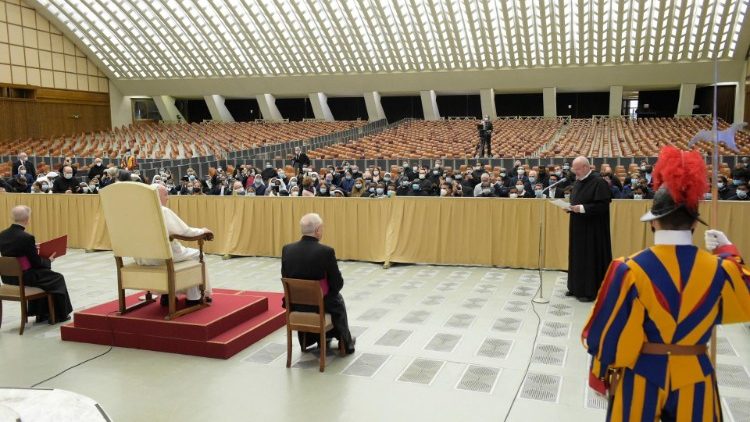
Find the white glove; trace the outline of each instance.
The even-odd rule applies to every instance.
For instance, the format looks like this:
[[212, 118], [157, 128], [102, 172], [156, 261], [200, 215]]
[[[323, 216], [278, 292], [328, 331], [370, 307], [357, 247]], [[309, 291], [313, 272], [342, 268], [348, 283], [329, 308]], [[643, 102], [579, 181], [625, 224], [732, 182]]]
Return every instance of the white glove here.
[[710, 251], [723, 246], [730, 245], [731, 243], [727, 237], [723, 232], [716, 230], [707, 230], [705, 233], [705, 240], [706, 248]]

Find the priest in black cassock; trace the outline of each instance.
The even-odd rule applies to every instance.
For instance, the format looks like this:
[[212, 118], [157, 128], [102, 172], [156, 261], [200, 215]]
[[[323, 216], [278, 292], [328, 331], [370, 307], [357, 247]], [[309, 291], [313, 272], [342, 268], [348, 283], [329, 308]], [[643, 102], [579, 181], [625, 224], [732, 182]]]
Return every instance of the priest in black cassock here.
[[[34, 236], [25, 231], [30, 221], [31, 211], [28, 206], [15, 206], [11, 211], [13, 224], [7, 229], [0, 233], [0, 255], [7, 257], [25, 258], [26, 265], [22, 264], [24, 286], [29, 287], [38, 287], [52, 296], [54, 303], [55, 316], [56, 324], [70, 319], [69, 315], [73, 310], [69, 297], [64, 277], [60, 274], [51, 270], [51, 263], [54, 259], [54, 255], [48, 259], [38, 255]], [[45, 298], [29, 301], [29, 316], [36, 315], [36, 322], [50, 321], [47, 300]], [[19, 283], [16, 277], [9, 277], [3, 276], [2, 281], [7, 284], [18, 285]]]
[[580, 302], [591, 302], [596, 298], [598, 290], [605, 275], [609, 264], [612, 260], [610, 226], [610, 214], [611, 192], [606, 181], [592, 171], [588, 160], [584, 157], [578, 157], [573, 162], [571, 169], [577, 179], [573, 187], [570, 200], [569, 259], [568, 266], [568, 289], [567, 296], [575, 296]]

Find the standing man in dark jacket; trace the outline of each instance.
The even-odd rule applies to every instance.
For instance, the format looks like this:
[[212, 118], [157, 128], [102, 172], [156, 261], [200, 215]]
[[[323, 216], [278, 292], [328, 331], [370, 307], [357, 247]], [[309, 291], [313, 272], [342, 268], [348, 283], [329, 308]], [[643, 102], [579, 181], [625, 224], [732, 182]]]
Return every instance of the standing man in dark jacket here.
[[[330, 335], [337, 338], [339, 342], [343, 342], [347, 354], [354, 353], [356, 340], [352, 337], [349, 329], [347, 313], [343, 297], [340, 292], [343, 287], [344, 282], [338, 267], [334, 249], [318, 242], [322, 239], [324, 226], [322, 220], [318, 214], [305, 214], [300, 221], [302, 236], [302, 240], [284, 246], [282, 250], [282, 262], [281, 269], [282, 277], [309, 280], [315, 280], [319, 282], [324, 296], [324, 304], [325, 312], [331, 315], [331, 319], [334, 327]], [[305, 349], [316, 341], [305, 342], [305, 333], [298, 333], [301, 347]], [[292, 310], [299, 311], [318, 311], [316, 307], [298, 305]]]
[[32, 176], [32, 180], [36, 180], [37, 176], [36, 169], [33, 165], [28, 159], [27, 153], [21, 151], [18, 155], [18, 160], [14, 162], [13, 161], [12, 174], [11, 174], [14, 178], [19, 172], [19, 167], [23, 166], [27, 170], [28, 174]]
[[295, 169], [297, 175], [302, 174], [303, 167], [310, 165], [310, 160], [308, 156], [303, 152], [302, 152], [300, 147], [295, 147], [295, 153], [292, 164]]
[[[15, 257], [22, 258], [23, 279], [25, 287], [34, 287], [39, 288], [52, 295], [54, 303], [56, 322], [60, 323], [69, 319], [69, 315], [73, 310], [69, 297], [64, 277], [60, 274], [51, 270], [51, 263], [54, 259], [54, 254], [49, 259], [41, 257], [38, 254], [34, 236], [24, 231], [30, 222], [31, 208], [22, 205], [14, 207], [11, 212], [13, 224], [8, 228], [0, 233], [0, 255], [7, 257]], [[36, 315], [36, 322], [48, 321], [49, 313], [46, 298], [29, 301], [29, 315]], [[1, 278], [4, 284], [18, 285], [19, 281], [14, 277], [5, 277]]]

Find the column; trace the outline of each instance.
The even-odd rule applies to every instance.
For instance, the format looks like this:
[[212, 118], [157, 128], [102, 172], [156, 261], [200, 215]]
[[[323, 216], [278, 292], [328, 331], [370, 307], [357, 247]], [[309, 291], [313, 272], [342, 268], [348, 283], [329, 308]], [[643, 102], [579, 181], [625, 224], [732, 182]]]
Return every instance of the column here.
[[365, 99], [367, 114], [368, 112], [368, 121], [374, 121], [381, 120], [386, 118], [381, 102], [381, 97], [378, 91], [373, 91], [371, 92], [366, 92], [363, 94]]
[[495, 96], [494, 89], [484, 89], [480, 90], [480, 96], [481, 108], [482, 116], [487, 116], [491, 119], [497, 118], [495, 103]]
[[225, 105], [225, 97], [218, 95], [209, 95], [204, 97], [205, 101], [211, 114], [212, 120], [219, 122], [233, 122], [235, 121], [233, 117]]
[[181, 114], [178, 110], [175, 105], [175, 100], [173, 97], [164, 95], [165, 96], [158, 96], [152, 97], [155, 103], [163, 121], [187, 121]]
[[623, 90], [623, 86], [610, 86], [609, 105], [609, 116], [621, 116], [622, 112]]
[[677, 110], [676, 111], [676, 115], [693, 115], [693, 107], [695, 100], [696, 84], [688, 83], [683, 83], [680, 87], [680, 92]]
[[438, 108], [436, 101], [436, 94], [434, 90], [427, 91], [420, 91], [421, 101], [425, 120], [439, 120], [440, 116]]
[[259, 105], [263, 119], [275, 121], [279, 121], [283, 120], [283, 119], [275, 104], [275, 97], [271, 94], [259, 94], [261, 95], [256, 95], [256, 99]]
[[556, 102], [556, 87], [550, 87], [548, 88], [543, 88], [543, 107], [544, 117], [557, 117]]
[[123, 96], [119, 89], [115, 86], [110, 79], [109, 84], [110, 110], [111, 114], [111, 127], [113, 128], [127, 126], [133, 123], [133, 114], [131, 101], [131, 97], [127, 96]]
[[747, 66], [743, 66], [742, 72], [736, 88], [735, 97], [734, 118], [733, 123], [741, 123], [745, 121], [745, 109], [747, 105], [745, 104], [746, 96], [746, 91]]
[[309, 97], [314, 114], [315, 118], [320, 120], [333, 121], [334, 118], [327, 103], [327, 96], [321, 92], [311, 93], [310, 92]]

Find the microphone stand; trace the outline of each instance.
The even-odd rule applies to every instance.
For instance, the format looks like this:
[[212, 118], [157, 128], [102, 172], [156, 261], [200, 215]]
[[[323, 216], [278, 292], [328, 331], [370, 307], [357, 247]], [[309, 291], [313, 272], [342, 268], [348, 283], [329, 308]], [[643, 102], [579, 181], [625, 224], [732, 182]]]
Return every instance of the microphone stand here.
[[[538, 270], [540, 282], [539, 293], [538, 297], [533, 298], [531, 302], [542, 304], [547, 304], [551, 301], [543, 295], [543, 268], [545, 253], [545, 247], [544, 247], [546, 240], [545, 232], [546, 218], [546, 200], [540, 201], [541, 207], [541, 218], [539, 228], [539, 247]], [[550, 185], [542, 191], [542, 195], [551, 188], [557, 186], [557, 185], [567, 180], [564, 178]], [[545, 199], [543, 197], [539, 199]]]

